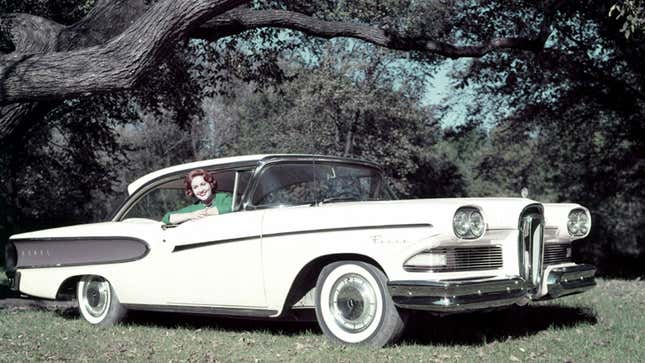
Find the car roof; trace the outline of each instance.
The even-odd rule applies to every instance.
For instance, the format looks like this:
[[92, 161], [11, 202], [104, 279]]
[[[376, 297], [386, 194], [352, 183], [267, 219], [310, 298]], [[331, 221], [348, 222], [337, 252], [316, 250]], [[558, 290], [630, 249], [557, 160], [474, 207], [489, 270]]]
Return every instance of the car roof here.
[[247, 165], [257, 163], [264, 161], [285, 160], [310, 159], [319, 159], [329, 161], [334, 161], [358, 163], [381, 169], [377, 164], [367, 161], [356, 159], [341, 157], [320, 155], [308, 154], [256, 154], [250, 155], [220, 158], [210, 159], [181, 164], [161, 169], [147, 174], [137, 179], [128, 185], [127, 189], [129, 196], [133, 194], [143, 186], [156, 179], [165, 175], [177, 173], [202, 168], [211, 168], [219, 166], [224, 166]]
[[168, 174], [171, 174], [188, 170], [224, 165], [232, 164], [257, 162], [267, 156], [266, 154], [258, 154], [256, 155], [251, 155], [241, 156], [210, 159], [186, 163], [164, 168], [147, 174], [137, 179], [128, 185], [128, 194], [131, 195], [144, 185], [153, 180]]

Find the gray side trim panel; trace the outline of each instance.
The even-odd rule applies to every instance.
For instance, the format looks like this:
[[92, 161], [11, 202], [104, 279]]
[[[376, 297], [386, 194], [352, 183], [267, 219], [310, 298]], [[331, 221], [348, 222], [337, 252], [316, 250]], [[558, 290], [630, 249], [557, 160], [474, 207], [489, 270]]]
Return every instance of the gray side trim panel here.
[[140, 239], [129, 237], [71, 237], [65, 238], [21, 239], [15, 239], [11, 240], [17, 251], [17, 263], [16, 268], [35, 268], [72, 266], [129, 262], [144, 258], [149, 253], [149, 247], [147, 243]]

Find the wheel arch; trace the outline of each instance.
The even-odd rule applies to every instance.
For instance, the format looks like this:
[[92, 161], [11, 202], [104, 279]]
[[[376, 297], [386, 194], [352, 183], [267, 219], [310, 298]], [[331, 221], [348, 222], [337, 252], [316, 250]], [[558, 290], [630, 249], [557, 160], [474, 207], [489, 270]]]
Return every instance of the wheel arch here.
[[377, 261], [370, 257], [362, 254], [352, 253], [334, 253], [320, 256], [304, 265], [300, 270], [293, 281], [289, 290], [282, 309], [281, 315], [289, 314], [292, 306], [305, 296], [312, 288], [315, 288], [318, 277], [324, 267], [332, 263], [339, 261], [361, 261], [372, 265], [379, 269], [387, 276], [387, 274], [381, 265]]
[[80, 279], [87, 274], [79, 274], [81, 275], [76, 275], [66, 278], [60, 285], [57, 291], [56, 296], [56, 300], [73, 300], [76, 296], [76, 287]]
[[56, 294], [56, 300], [72, 300], [76, 298], [76, 288], [79, 282], [83, 277], [88, 276], [97, 276], [107, 280], [104, 275], [93, 273], [86, 273], [82, 274], [79, 274], [68, 277], [61, 283]]

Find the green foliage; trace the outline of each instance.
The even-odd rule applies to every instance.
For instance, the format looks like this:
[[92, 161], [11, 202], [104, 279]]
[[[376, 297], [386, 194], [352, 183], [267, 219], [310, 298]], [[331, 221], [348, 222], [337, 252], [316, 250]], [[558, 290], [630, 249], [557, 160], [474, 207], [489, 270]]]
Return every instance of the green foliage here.
[[[238, 98], [238, 137], [230, 140], [229, 152], [234, 154], [286, 152], [324, 154], [354, 157], [375, 161], [382, 165], [393, 179], [396, 189], [406, 195], [410, 188], [407, 176], [417, 171], [418, 165], [414, 159], [420, 154], [422, 149], [433, 144], [439, 127], [430, 115], [430, 110], [419, 106], [418, 91], [399, 84], [383, 65], [387, 58], [383, 55], [370, 58], [369, 54], [375, 50], [346, 42], [337, 42], [330, 45], [321, 55], [318, 66], [314, 68], [299, 67], [290, 71], [299, 76], [274, 88], [266, 88], [253, 94], [248, 94]], [[353, 52], [350, 62], [337, 55], [350, 48]]]
[[[603, 273], [627, 274], [627, 265], [615, 262], [620, 258], [627, 258], [635, 261], [645, 255], [645, 238], [643, 219], [634, 216], [645, 213], [644, 179], [645, 171], [645, 142], [641, 136], [645, 125], [645, 108], [642, 101], [645, 97], [642, 87], [645, 83], [641, 59], [645, 48], [633, 45], [640, 40], [634, 38], [629, 45], [603, 11], [603, 2], [596, 2], [588, 7], [565, 6], [546, 50], [538, 56], [518, 54], [496, 54], [473, 61], [460, 75], [464, 77], [461, 83], [478, 96], [472, 99], [471, 118], [485, 119], [493, 108], [501, 108], [497, 122], [486, 128], [490, 139], [479, 150], [480, 156], [474, 165], [475, 173], [467, 176], [469, 195], [518, 195], [521, 187], [528, 187], [532, 199], [548, 202], [577, 202], [591, 209], [594, 223], [589, 239], [576, 245], [581, 254], [580, 259], [596, 263]], [[480, 12], [476, 11], [471, 15], [475, 23], [482, 21]], [[518, 9], [506, 9], [516, 16]]]
[[125, 159], [126, 150], [113, 139], [114, 130], [109, 119], [109, 111], [106, 107], [98, 115], [92, 104], [100, 99], [105, 107], [115, 100], [97, 98], [67, 101], [47, 115], [47, 126], [31, 131], [28, 146], [17, 149], [8, 149], [0, 158], [5, 173], [0, 174], [1, 186], [0, 191], [1, 199], [10, 201], [3, 213], [13, 213], [11, 221], [4, 220], [2, 224], [13, 234], [24, 228], [33, 229], [87, 220], [87, 211], [98, 207], [100, 211], [104, 212], [100, 206], [92, 205], [94, 193], [110, 193], [115, 180], [115, 172]]
[[645, 5], [642, 0], [625, 0], [611, 6], [609, 10], [609, 17], [613, 17], [617, 20], [623, 21], [623, 24], [620, 30], [625, 36], [626, 39], [637, 32], [642, 32], [645, 28]]

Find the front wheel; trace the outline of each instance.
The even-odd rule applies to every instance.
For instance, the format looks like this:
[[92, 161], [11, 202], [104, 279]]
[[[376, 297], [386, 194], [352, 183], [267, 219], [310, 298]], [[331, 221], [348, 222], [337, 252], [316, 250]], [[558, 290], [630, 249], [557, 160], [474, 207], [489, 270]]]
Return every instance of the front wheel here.
[[405, 312], [397, 309], [387, 291], [387, 278], [384, 273], [371, 264], [359, 261], [339, 261], [324, 267], [317, 280], [315, 299], [317, 320], [324, 334], [332, 341], [343, 344], [365, 344], [380, 347], [395, 342], [400, 336], [405, 325]]
[[90, 323], [95, 325], [108, 326], [116, 324], [124, 319], [127, 311], [120, 303], [110, 283], [104, 278], [97, 276], [84, 276], [79, 281], [77, 287], [77, 296], [80, 312], [84, 319]]

